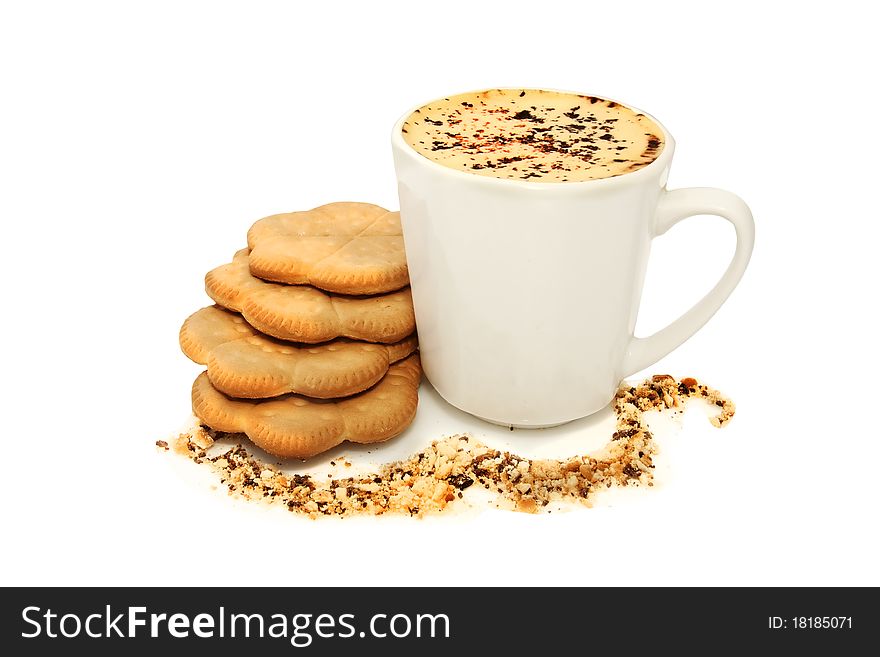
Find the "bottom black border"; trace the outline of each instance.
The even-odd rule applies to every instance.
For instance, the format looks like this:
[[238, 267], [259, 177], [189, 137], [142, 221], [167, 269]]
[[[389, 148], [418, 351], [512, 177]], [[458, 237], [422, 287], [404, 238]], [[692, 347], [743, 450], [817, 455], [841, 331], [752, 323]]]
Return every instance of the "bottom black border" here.
[[[81, 648], [94, 655], [115, 654], [129, 646], [145, 646], [173, 652], [204, 648], [217, 655], [240, 654], [242, 649], [257, 648], [264, 654], [338, 654], [344, 650], [391, 655], [480, 650], [525, 652], [567, 648], [587, 652], [599, 649], [630, 651], [677, 649], [706, 651], [755, 647], [833, 649], [855, 648], [873, 633], [878, 614], [874, 589], [822, 588], [411, 588], [6, 588], [2, 594], [3, 645], [45, 651]], [[60, 631], [78, 635], [67, 639]]]

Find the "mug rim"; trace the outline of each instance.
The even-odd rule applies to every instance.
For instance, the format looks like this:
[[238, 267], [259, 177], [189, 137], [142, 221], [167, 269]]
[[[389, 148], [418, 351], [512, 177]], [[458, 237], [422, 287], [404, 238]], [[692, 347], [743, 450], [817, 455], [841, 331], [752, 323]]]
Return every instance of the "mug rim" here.
[[485, 184], [493, 185], [498, 184], [538, 190], [582, 189], [585, 185], [608, 187], [634, 181], [634, 177], [645, 178], [654, 175], [659, 168], [661, 174], [668, 165], [674, 151], [675, 142], [666, 127], [652, 115], [627, 103], [602, 96], [589, 96], [605, 101], [613, 102], [637, 113], [643, 114], [657, 125], [663, 133], [664, 141], [663, 149], [656, 159], [639, 169], [614, 176], [576, 181], [555, 182], [551, 181], [525, 181], [481, 175], [442, 165], [419, 152], [404, 139], [402, 129], [404, 122], [417, 110], [434, 102], [458, 95], [477, 94], [492, 90], [543, 91], [580, 96], [588, 96], [579, 92], [540, 87], [489, 87], [484, 89], [460, 92], [439, 97], [413, 106], [395, 122], [392, 131], [392, 145], [417, 158], [439, 172], [465, 177], [470, 181], [480, 180]]

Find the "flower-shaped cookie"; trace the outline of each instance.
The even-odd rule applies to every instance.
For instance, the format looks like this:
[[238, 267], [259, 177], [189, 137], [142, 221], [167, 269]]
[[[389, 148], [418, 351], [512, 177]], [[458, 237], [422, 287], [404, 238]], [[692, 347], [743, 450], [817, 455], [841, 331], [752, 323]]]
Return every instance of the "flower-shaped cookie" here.
[[317, 345], [305, 345], [277, 340], [256, 332], [239, 314], [212, 305], [197, 311], [185, 321], [180, 331], [179, 341], [184, 354], [196, 363], [207, 365], [207, 376], [215, 388], [230, 396], [244, 398], [268, 398], [290, 393], [297, 393], [316, 398], [335, 398], [348, 396], [363, 391], [378, 382], [387, 372], [389, 365], [410, 355], [417, 347], [415, 335], [390, 345], [351, 341], [343, 338]]
[[330, 294], [306, 285], [286, 285], [270, 283], [251, 275], [248, 265], [248, 250], [242, 250], [235, 254], [233, 262], [216, 268], [207, 274], [205, 280], [206, 293], [219, 305], [241, 313], [249, 324], [261, 332], [283, 340], [311, 343], [322, 342], [340, 337], [390, 344], [402, 340], [415, 331], [415, 322], [411, 293], [408, 287], [388, 294], [368, 297], [355, 297]]
[[329, 204], [307, 211], [274, 215], [257, 221], [248, 232], [248, 243], [250, 250], [250, 270], [253, 275], [271, 281], [292, 284], [309, 284], [324, 290], [344, 294], [375, 294], [393, 291], [408, 285], [408, 273], [399, 215], [372, 204], [347, 202]]
[[372, 443], [384, 441], [400, 434], [412, 421], [416, 413], [421, 370], [418, 355], [414, 354], [391, 366], [381, 381], [373, 387], [359, 394], [342, 400], [328, 401], [311, 400], [297, 395], [290, 395], [270, 400], [242, 400], [228, 397], [213, 388], [205, 372], [197, 378], [192, 387], [192, 411], [204, 424], [218, 431], [243, 432], [258, 446], [275, 456], [305, 459], [331, 448], [346, 440], [357, 443]]

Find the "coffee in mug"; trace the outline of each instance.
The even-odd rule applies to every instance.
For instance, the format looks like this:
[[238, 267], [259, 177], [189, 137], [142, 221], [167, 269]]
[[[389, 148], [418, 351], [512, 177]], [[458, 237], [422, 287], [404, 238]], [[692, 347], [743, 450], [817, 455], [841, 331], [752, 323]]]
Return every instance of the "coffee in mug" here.
[[[408, 110], [393, 127], [392, 141], [404, 236], [424, 373], [440, 395], [456, 407], [494, 423], [531, 428], [561, 424], [596, 412], [612, 401], [621, 380], [656, 362], [691, 336], [718, 310], [744, 274], [754, 243], [754, 224], [748, 206], [734, 194], [713, 188], [665, 189], [675, 145], [669, 132], [652, 116], [617, 101], [558, 91], [516, 88], [487, 90], [444, 97]], [[729, 267], [715, 287], [683, 316], [650, 337], [633, 336], [652, 239], [691, 215], [720, 215], [736, 228], [737, 246]]]
[[663, 140], [660, 127], [644, 114], [609, 100], [541, 90], [498, 89], [452, 96], [416, 109], [404, 122], [401, 128], [406, 143], [428, 159], [451, 168], [491, 177], [540, 182], [572, 182], [617, 176], [634, 171], [654, 161], [662, 150]]

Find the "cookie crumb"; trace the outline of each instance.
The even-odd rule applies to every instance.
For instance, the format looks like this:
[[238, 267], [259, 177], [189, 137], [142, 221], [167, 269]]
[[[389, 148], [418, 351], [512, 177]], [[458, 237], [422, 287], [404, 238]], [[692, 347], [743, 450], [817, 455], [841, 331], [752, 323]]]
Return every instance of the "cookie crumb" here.
[[[463, 497], [463, 493], [475, 484], [493, 493], [492, 506], [527, 513], [538, 513], [552, 503], [570, 500], [591, 508], [593, 493], [606, 488], [640, 485], [653, 486], [653, 457], [658, 450], [644, 417], [647, 410], [681, 412], [689, 398], [703, 399], [716, 413], [709, 418], [714, 427], [724, 427], [736, 413], [733, 402], [690, 376], [677, 381], [671, 375], [656, 375], [638, 385], [622, 383], [612, 403], [616, 416], [616, 427], [607, 446], [595, 455], [573, 456], [566, 459], [527, 459], [510, 452], [495, 450], [463, 434], [443, 438], [405, 460], [385, 464], [374, 473], [338, 478], [295, 474], [289, 475], [254, 458], [240, 442], [220, 454], [209, 455], [207, 451], [219, 439], [241, 440], [242, 435], [215, 431], [203, 426], [180, 435], [172, 447], [195, 462], [208, 465], [219, 477], [230, 495], [284, 505], [291, 512], [315, 517], [322, 516], [381, 515], [392, 512], [416, 516], [439, 513]], [[156, 445], [168, 451], [168, 442], [159, 440]], [[336, 459], [350, 468], [349, 459]]]

